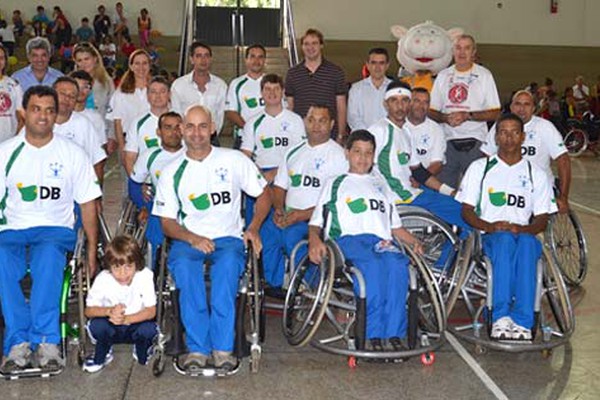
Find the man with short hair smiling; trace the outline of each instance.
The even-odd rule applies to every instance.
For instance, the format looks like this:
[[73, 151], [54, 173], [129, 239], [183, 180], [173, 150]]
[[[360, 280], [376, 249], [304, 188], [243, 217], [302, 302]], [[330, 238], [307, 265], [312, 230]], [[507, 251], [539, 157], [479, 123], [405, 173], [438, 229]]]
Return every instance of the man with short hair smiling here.
[[49, 66], [50, 60], [52, 53], [52, 47], [47, 39], [43, 37], [36, 37], [29, 40], [26, 45], [26, 52], [29, 63], [29, 65], [13, 73], [12, 78], [17, 80], [24, 92], [30, 87], [37, 85], [51, 86], [59, 77], [64, 76], [61, 72]]

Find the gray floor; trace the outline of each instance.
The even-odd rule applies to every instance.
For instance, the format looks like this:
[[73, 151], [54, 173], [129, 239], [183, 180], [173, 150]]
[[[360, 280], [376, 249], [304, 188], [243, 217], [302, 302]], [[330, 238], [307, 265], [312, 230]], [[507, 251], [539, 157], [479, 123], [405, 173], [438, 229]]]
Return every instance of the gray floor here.
[[[348, 368], [345, 358], [322, 353], [312, 348], [294, 349], [287, 345], [280, 331], [280, 318], [272, 314], [268, 318], [267, 342], [264, 347], [260, 373], [251, 375], [245, 364], [238, 375], [225, 379], [201, 378], [188, 378], [177, 375], [169, 365], [161, 378], [154, 378], [149, 369], [135, 364], [132, 359], [130, 346], [117, 346], [114, 362], [99, 374], [88, 375], [77, 368], [73, 356], [69, 360], [69, 368], [62, 374], [54, 378], [0, 382], [0, 399], [172, 399], [257, 399], [261, 398], [282, 399], [401, 399], [405, 398], [432, 399], [492, 399], [496, 397], [448, 343], [436, 353], [436, 363], [426, 368], [415, 358], [399, 365], [362, 363], [354, 370]], [[571, 198], [584, 226], [590, 249], [590, 262], [588, 275], [581, 289], [571, 293], [576, 315], [576, 329], [569, 345], [555, 349], [549, 359], [542, 358], [540, 353], [508, 354], [493, 352], [480, 356], [473, 353], [473, 345], [461, 343], [506, 396], [511, 399], [596, 399], [600, 397], [600, 293], [592, 289], [600, 283], [598, 251], [594, 244], [600, 240], [600, 162], [588, 155], [573, 161], [573, 182]], [[120, 174], [114, 171], [107, 180], [105, 199], [105, 215], [114, 228], [120, 203]]]

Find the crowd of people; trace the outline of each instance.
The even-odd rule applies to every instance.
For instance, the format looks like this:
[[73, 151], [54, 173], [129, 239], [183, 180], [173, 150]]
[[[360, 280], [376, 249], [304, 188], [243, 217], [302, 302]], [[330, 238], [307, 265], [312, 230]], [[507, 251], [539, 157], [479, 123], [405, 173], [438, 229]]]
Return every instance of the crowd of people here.
[[[324, 39], [320, 30], [308, 29], [300, 40], [304, 60], [289, 69], [286, 77], [264, 73], [267, 50], [259, 43], [246, 48], [246, 73], [228, 84], [211, 72], [213, 54], [209, 44], [193, 42], [188, 53], [192, 71], [174, 80], [152, 74], [153, 59], [146, 47], [126, 53], [120, 45], [130, 43], [128, 21], [119, 2], [112, 21], [100, 6], [92, 28], [84, 25], [74, 34], [87, 40], [72, 47], [73, 72], [65, 76], [48, 65], [53, 50], [70, 42], [71, 27], [58, 7], [51, 22], [41, 9], [33, 20], [37, 35], [26, 43], [29, 65], [9, 77], [0, 75], [1, 102], [0, 187], [0, 297], [6, 325], [3, 373], [25, 368], [36, 360], [42, 368], [65, 365], [58, 351], [58, 308], [51, 299], [58, 296], [65, 252], [74, 242], [73, 202], [80, 204], [79, 217], [87, 236], [90, 272], [96, 274], [97, 223], [104, 163], [108, 154], [116, 152], [129, 178], [128, 195], [149, 217], [148, 241], [159, 244], [166, 235], [172, 242], [167, 262], [180, 294], [181, 319], [185, 328], [188, 353], [181, 367], [195, 371], [208, 365], [230, 370], [238, 364], [232, 352], [236, 290], [244, 265], [244, 243], [252, 242], [255, 251], [263, 254], [266, 283], [275, 290], [283, 288], [285, 259], [300, 239], [308, 237], [309, 245], [296, 254], [318, 263], [324, 255], [323, 237], [336, 241], [349, 259], [364, 272], [367, 282], [367, 340], [376, 352], [388, 345], [400, 350], [406, 335], [405, 296], [408, 283], [407, 260], [393, 244], [394, 239], [423, 252], [420, 243], [402, 226], [395, 209], [409, 203], [426, 209], [458, 229], [463, 239], [474, 229], [485, 232], [484, 248], [492, 261], [495, 276], [492, 339], [531, 340], [535, 267], [542, 249], [534, 235], [542, 231], [551, 213], [568, 211], [570, 164], [561, 136], [552, 124], [534, 114], [540, 102], [550, 109], [551, 81], [543, 88], [517, 91], [511, 100], [508, 114], [501, 116], [501, 104], [492, 72], [475, 62], [476, 44], [474, 37], [462, 34], [454, 44], [454, 64], [439, 73], [431, 91], [385, 77], [390, 61], [386, 49], [372, 48], [365, 62], [370, 75], [348, 88], [343, 69], [323, 57]], [[154, 332], [155, 299], [135, 245], [118, 237], [107, 252], [107, 269], [99, 274], [88, 296], [86, 314], [98, 346], [83, 368], [90, 372], [99, 371], [112, 360], [111, 345], [120, 342], [135, 342], [138, 362], [145, 364]], [[46, 284], [35, 285], [28, 305], [17, 284], [25, 272], [24, 246], [30, 246], [30, 274]], [[117, 50], [127, 54], [128, 69], [116, 85], [106, 69]], [[235, 126], [236, 149], [220, 147], [219, 135], [226, 120]], [[210, 313], [204, 284], [197, 282], [206, 260], [211, 262]], [[141, 43], [149, 45], [150, 18], [144, 9], [138, 19]], [[589, 90], [579, 81], [572, 91], [576, 103], [590, 100]], [[551, 161], [556, 161], [560, 180], [554, 200]], [[111, 28], [118, 45], [108, 52], [102, 50]], [[0, 74], [6, 69], [8, 47], [0, 47]], [[244, 192], [246, 197], [245, 220], [240, 215]], [[53, 44], [43, 35], [54, 35]]]

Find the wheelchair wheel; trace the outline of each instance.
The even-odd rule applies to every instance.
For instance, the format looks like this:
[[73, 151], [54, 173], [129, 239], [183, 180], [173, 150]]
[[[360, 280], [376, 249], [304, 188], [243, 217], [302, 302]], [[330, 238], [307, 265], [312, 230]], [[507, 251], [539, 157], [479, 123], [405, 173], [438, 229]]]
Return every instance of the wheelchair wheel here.
[[542, 340], [546, 342], [550, 341], [552, 337], [558, 337], [564, 340], [570, 337], [574, 329], [574, 316], [573, 311], [565, 284], [559, 269], [553, 261], [553, 258], [548, 249], [544, 248], [541, 260], [543, 268], [542, 275], [543, 286], [539, 318], [541, 331], [543, 336]]
[[[450, 227], [440, 219], [430, 213], [423, 211], [410, 211], [400, 213], [403, 226], [408, 230], [423, 244], [424, 254], [422, 257], [426, 264], [434, 273], [435, 278], [446, 304], [446, 308], [449, 308], [448, 300], [453, 290], [456, 286], [461, 272], [460, 267], [463, 265], [456, 263], [459, 239]], [[439, 264], [442, 259], [443, 263]]]
[[577, 157], [584, 153], [589, 145], [589, 141], [587, 133], [581, 128], [573, 127], [569, 131], [564, 138], [564, 142], [568, 152], [569, 156]]
[[335, 255], [331, 247], [327, 245], [327, 254], [319, 266], [309, 263], [308, 255], [303, 258], [294, 272], [286, 297], [283, 313], [283, 332], [291, 346], [303, 346], [310, 342], [312, 337], [318, 328], [327, 308], [333, 285], [335, 268]]
[[264, 280], [261, 265], [261, 261], [256, 255], [250, 243], [246, 250], [247, 254], [246, 271], [247, 275], [245, 279], [247, 285], [246, 290], [247, 301], [245, 301], [247, 316], [244, 328], [246, 339], [250, 344], [250, 370], [254, 373], [258, 373], [261, 355], [261, 348], [260, 343], [264, 342], [266, 321], [266, 310], [264, 304]]
[[136, 214], [137, 214], [135, 205], [132, 201], [127, 199], [124, 202], [118, 221], [116, 235], [125, 235], [134, 236], [137, 228]]
[[462, 244], [456, 261], [456, 267], [455, 265], [456, 272], [448, 282], [448, 289], [447, 297], [445, 300], [446, 311], [447, 315], [450, 315], [461, 293], [462, 287], [469, 269], [475, 246], [475, 235], [470, 235]]
[[569, 214], [556, 214], [551, 217], [546, 232], [546, 241], [550, 248], [555, 263], [560, 269], [567, 284], [574, 286], [579, 286], [583, 281], [587, 273], [587, 245], [582, 226], [577, 216], [573, 210], [569, 210]]

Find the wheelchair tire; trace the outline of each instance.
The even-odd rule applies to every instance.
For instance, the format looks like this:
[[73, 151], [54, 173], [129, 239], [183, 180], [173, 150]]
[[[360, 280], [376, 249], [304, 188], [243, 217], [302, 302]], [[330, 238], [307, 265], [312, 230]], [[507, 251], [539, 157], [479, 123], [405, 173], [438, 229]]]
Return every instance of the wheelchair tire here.
[[450, 315], [461, 292], [462, 286], [466, 278], [467, 273], [469, 270], [471, 259], [473, 255], [475, 246], [475, 239], [473, 235], [469, 235], [469, 237], [463, 242], [457, 257], [455, 268], [456, 272], [448, 283], [449, 287], [448, 290], [448, 294], [445, 302], [447, 315]]
[[572, 333], [574, 329], [574, 315], [567, 289], [560, 271], [554, 262], [553, 258], [548, 249], [544, 247], [541, 260], [543, 264], [543, 273], [542, 277], [543, 283], [542, 301], [540, 314], [541, 334], [554, 335], [561, 337], [569, 337]]
[[582, 226], [577, 216], [573, 210], [569, 210], [569, 214], [556, 214], [551, 217], [546, 232], [546, 241], [550, 248], [554, 261], [559, 268], [567, 284], [573, 286], [579, 286], [586, 277], [588, 265], [588, 253], [586, 241]]
[[286, 296], [283, 312], [283, 332], [290, 345], [300, 347], [308, 344], [319, 327], [327, 308], [333, 285], [335, 269], [335, 255], [331, 247], [327, 245], [327, 255], [318, 267], [318, 274], [313, 274], [313, 277], [318, 275], [318, 282], [307, 282], [307, 272], [315, 269], [314, 265], [309, 262], [307, 255], [303, 258], [294, 272]]
[[569, 156], [573, 157], [577, 157], [585, 152], [589, 144], [589, 139], [587, 133], [582, 129], [577, 127], [573, 127], [567, 133], [564, 138], [564, 143], [567, 149]]

